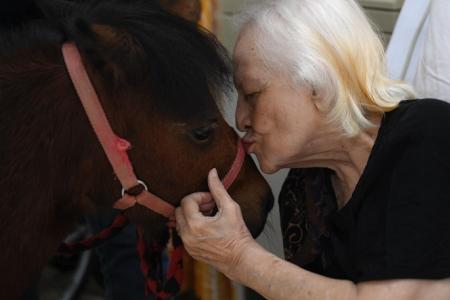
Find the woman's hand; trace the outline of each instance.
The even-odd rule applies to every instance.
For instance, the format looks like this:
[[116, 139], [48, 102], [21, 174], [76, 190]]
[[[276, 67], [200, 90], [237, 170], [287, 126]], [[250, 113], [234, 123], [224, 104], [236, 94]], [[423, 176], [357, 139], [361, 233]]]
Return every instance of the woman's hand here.
[[[196, 259], [210, 264], [229, 277], [233, 278], [242, 255], [249, 247], [256, 244], [245, 224], [242, 215], [240, 207], [229, 195], [223, 186], [219, 178], [215, 169], [212, 169], [208, 176], [208, 185], [211, 193], [196, 193], [186, 196], [181, 202], [181, 206], [176, 209], [175, 213], [177, 224], [177, 229], [183, 241], [185, 248], [190, 255]], [[218, 210], [217, 214], [213, 216], [205, 216], [202, 212], [211, 210], [213, 201], [216, 203]]]

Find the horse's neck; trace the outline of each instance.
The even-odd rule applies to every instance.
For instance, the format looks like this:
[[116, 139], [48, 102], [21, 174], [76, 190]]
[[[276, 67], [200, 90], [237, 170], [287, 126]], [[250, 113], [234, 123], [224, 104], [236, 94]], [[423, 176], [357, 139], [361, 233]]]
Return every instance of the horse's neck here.
[[[52, 99], [41, 98], [42, 104], [38, 99], [30, 100], [22, 99], [22, 107], [8, 106], [10, 99], [0, 99], [1, 116], [9, 113], [9, 118], [0, 118], [0, 205], [0, 244], [2, 248], [0, 258], [0, 299], [16, 299], [20, 293], [36, 279], [39, 272], [55, 252], [60, 242], [68, 232], [83, 211], [83, 197], [97, 181], [108, 176], [112, 177], [111, 171], [84, 115], [78, 99], [67, 99], [53, 97], [53, 103], [43, 103]], [[75, 104], [66, 102], [73, 100]], [[50, 93], [47, 98], [52, 98]]]
[[[80, 210], [77, 200], [81, 200], [81, 194], [74, 185], [77, 180], [81, 181], [78, 168], [63, 172], [64, 160], [50, 158], [45, 153], [48, 149], [37, 150], [30, 146], [28, 156], [19, 151], [6, 155], [7, 161], [0, 159], [0, 188], [3, 192], [0, 198], [0, 243], [2, 247], [0, 259], [0, 299], [15, 299], [29, 286], [37, 279], [40, 271], [55, 252], [60, 242], [73, 225], [75, 219], [79, 216]], [[68, 156], [66, 164], [71, 165], [70, 160]], [[12, 158], [16, 155], [16, 159]]]
[[86, 206], [94, 206], [90, 201], [85, 201], [84, 195], [96, 191], [92, 198], [97, 202], [102, 195], [108, 201], [112, 201], [113, 197], [107, 194], [113, 192], [112, 184], [113, 180], [112, 171], [87, 119], [86, 115], [61, 62], [55, 63], [59, 59], [50, 57], [43, 51], [39, 57], [45, 57], [49, 62], [42, 61], [38, 63], [27, 57], [27, 61], [8, 64], [5, 60], [0, 63], [0, 244], [1, 248], [0, 263], [0, 299], [16, 299], [25, 287], [29, 285], [55, 251], [60, 242], [83, 212]]
[[13, 216], [7, 218], [11, 223], [2, 229], [2, 233], [0, 237], [0, 245], [2, 245], [2, 249], [0, 257], [0, 269], [2, 270], [0, 274], [0, 299], [19, 299], [23, 292], [33, 284], [39, 277], [40, 272], [47, 263], [49, 259], [55, 252], [60, 240], [64, 238], [64, 230], [67, 226], [56, 227], [51, 229], [46, 223], [45, 216], [39, 216], [39, 211], [29, 211], [25, 218], [13, 218]]
[[[84, 149], [81, 141], [71, 141], [75, 136], [62, 134], [67, 138], [54, 137], [54, 140], [45, 145], [40, 137], [13, 137], [14, 142], [7, 146], [10, 151], [0, 158], [0, 189], [2, 193], [0, 197], [0, 243], [2, 247], [0, 259], [0, 299], [16, 299], [25, 288], [32, 284], [48, 261], [55, 252], [59, 244], [83, 212], [86, 190], [100, 178], [104, 178], [109, 174], [102, 171], [102, 165], [97, 157], [85, 158], [90, 151]], [[29, 146], [20, 151], [18, 145], [21, 138], [23, 143], [30, 142]], [[60, 134], [56, 130], [55, 135]], [[64, 143], [65, 138], [68, 142]]]

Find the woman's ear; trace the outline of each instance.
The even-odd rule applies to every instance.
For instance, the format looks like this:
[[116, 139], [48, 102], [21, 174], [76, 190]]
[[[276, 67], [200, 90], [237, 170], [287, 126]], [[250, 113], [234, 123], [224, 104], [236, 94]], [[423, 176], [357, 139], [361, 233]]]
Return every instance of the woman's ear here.
[[311, 87], [310, 95], [313, 102], [317, 110], [322, 112], [327, 110], [328, 108], [328, 103], [325, 103], [324, 97], [321, 94], [315, 87]]

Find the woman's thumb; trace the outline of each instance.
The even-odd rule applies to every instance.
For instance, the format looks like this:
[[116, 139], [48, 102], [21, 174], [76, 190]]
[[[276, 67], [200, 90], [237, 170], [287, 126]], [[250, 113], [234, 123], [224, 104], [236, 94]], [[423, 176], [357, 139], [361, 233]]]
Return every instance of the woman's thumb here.
[[233, 201], [232, 199], [229, 195], [222, 183], [215, 168], [214, 168], [209, 172], [208, 177], [208, 184], [210, 192], [214, 199], [217, 205], [218, 209], [223, 208], [228, 202]]

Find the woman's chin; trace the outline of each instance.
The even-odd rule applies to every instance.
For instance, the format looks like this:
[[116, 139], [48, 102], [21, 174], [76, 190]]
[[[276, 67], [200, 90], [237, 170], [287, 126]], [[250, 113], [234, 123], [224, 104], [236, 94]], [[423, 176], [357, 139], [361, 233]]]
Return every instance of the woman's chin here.
[[261, 171], [262, 172], [266, 174], [272, 174], [276, 172], [280, 169], [277, 164], [275, 164], [271, 161], [267, 159], [264, 158], [266, 157], [260, 154], [262, 153], [254, 151], [256, 152], [251, 153], [255, 156], [258, 163], [259, 168]]
[[259, 163], [261, 171], [266, 174], [272, 174], [278, 171], [280, 169], [274, 165], [259, 160]]

